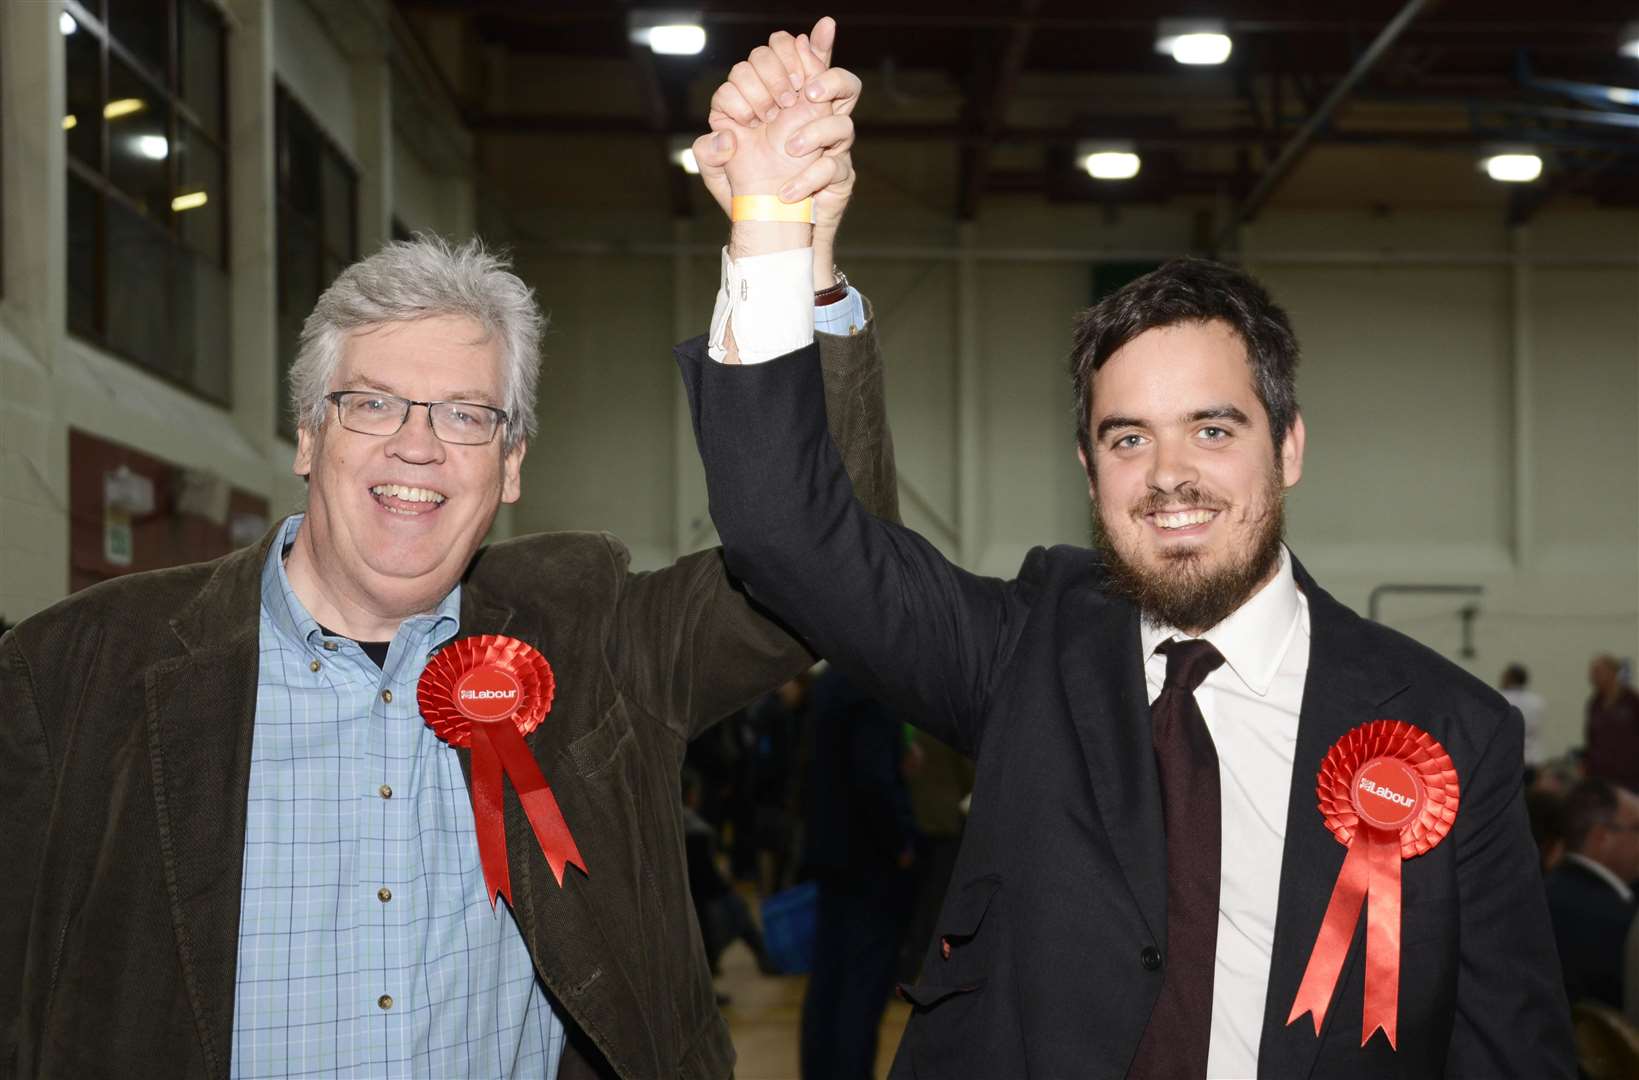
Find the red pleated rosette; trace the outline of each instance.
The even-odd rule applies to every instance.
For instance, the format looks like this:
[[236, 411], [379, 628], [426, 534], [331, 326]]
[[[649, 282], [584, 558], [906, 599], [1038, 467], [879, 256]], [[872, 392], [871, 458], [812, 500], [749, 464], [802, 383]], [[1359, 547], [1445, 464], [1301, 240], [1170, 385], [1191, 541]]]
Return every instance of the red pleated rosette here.
[[498, 893], [511, 902], [504, 819], [503, 777], [510, 777], [530, 825], [560, 886], [568, 864], [587, 870], [551, 790], [523, 738], [538, 728], [550, 709], [555, 692], [555, 677], [544, 656], [526, 642], [502, 635], [481, 635], [453, 642], [430, 659], [417, 686], [418, 704], [424, 720], [439, 738], [452, 746], [471, 749], [471, 791], [480, 857], [492, 906]]
[[1367, 921], [1366, 960], [1362, 1045], [1381, 1027], [1391, 1046], [1396, 1048], [1401, 926], [1401, 862], [1432, 850], [1449, 832], [1459, 807], [1459, 781], [1450, 756], [1433, 736], [1404, 721], [1379, 719], [1352, 729], [1328, 751], [1317, 776], [1318, 805], [1327, 829], [1348, 849], [1287, 1023], [1309, 1012], [1318, 1036], [1364, 903]]

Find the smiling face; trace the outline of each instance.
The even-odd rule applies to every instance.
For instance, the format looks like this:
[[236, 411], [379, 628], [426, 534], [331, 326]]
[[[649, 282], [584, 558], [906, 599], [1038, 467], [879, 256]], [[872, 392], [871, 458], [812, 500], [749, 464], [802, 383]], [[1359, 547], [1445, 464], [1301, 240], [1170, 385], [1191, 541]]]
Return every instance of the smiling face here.
[[1301, 474], [1304, 428], [1298, 417], [1277, 453], [1266, 413], [1256, 394], [1244, 344], [1227, 323], [1212, 321], [1183, 323], [1144, 331], [1115, 352], [1093, 376], [1090, 398], [1091, 461], [1082, 455], [1096, 509], [1097, 529], [1115, 590], [1136, 602], [1151, 619], [1197, 634], [1220, 622], [1273, 576], [1278, 566], [1284, 489], [1296, 484]]
[[[455, 584], [491, 525], [500, 504], [518, 499], [524, 445], [503, 452], [504, 427], [487, 445], [450, 445], [434, 436], [426, 408], [412, 406], [408, 419], [394, 436], [372, 436], [341, 428], [332, 404], [319, 431], [300, 430], [294, 471], [309, 481], [308, 512], [288, 565], [293, 586], [314, 617], [332, 629], [365, 640], [386, 640], [400, 619], [436, 606]], [[457, 315], [386, 324], [349, 336], [330, 390], [375, 390], [414, 401], [460, 400], [501, 407], [503, 399], [500, 347], [475, 321]]]

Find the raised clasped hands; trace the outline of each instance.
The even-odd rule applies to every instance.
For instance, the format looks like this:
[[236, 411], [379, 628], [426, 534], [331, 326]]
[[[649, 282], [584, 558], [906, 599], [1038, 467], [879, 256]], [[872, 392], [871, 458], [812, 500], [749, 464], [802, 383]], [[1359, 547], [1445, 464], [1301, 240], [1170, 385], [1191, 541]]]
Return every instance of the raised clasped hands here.
[[851, 113], [859, 98], [860, 80], [847, 70], [830, 66], [837, 24], [829, 17], [822, 17], [808, 35], [777, 32], [734, 67], [712, 97], [708, 125], [712, 132], [697, 139], [693, 149], [707, 188], [727, 214], [734, 195], [774, 195], [791, 204], [813, 197], [816, 279], [819, 285], [829, 284], [829, 252], [855, 182], [850, 156], [854, 133]]

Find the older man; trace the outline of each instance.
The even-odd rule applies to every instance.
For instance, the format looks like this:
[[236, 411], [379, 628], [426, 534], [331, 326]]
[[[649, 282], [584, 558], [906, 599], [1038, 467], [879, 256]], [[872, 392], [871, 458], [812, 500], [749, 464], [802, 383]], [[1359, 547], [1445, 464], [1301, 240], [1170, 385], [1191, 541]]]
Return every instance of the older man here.
[[[539, 317], [529, 289], [481, 245], [396, 243], [340, 274], [309, 317], [291, 382], [299, 431], [295, 471], [309, 482], [308, 511], [279, 523], [260, 545], [210, 563], [119, 579], [69, 598], [0, 639], [0, 824], [8, 854], [0, 886], [0, 1074], [89, 1077], [482, 1076], [725, 1077], [734, 1059], [688, 902], [676, 778], [688, 738], [808, 665], [807, 651], [745, 600], [712, 550], [652, 573], [632, 573], [620, 542], [599, 533], [530, 536], [480, 549], [500, 503], [516, 500], [534, 419]], [[885, 513], [895, 504], [874, 339], [819, 335], [833, 389], [834, 432], [863, 498]], [[524, 687], [548, 713], [505, 767], [521, 803], [480, 755], [442, 741], [422, 717]], [[555, 675], [555, 697], [520, 676], [510, 690], [455, 690], [423, 673], [485, 635], [505, 635], [515, 658], [539, 654]], [[844, 159], [852, 129], [828, 116], [804, 168], [827, 147]], [[847, 192], [831, 191], [817, 241], [827, 245]], [[759, 136], [738, 147], [743, 170], [768, 156]], [[474, 834], [487, 822], [500, 828], [499, 852]]]

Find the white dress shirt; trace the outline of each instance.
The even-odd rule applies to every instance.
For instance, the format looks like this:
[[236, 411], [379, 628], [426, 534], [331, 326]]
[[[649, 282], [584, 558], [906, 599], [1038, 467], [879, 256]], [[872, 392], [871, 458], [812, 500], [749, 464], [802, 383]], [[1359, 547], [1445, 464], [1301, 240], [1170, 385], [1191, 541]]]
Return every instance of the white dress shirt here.
[[[1274, 938], [1296, 739], [1311, 644], [1308, 602], [1296, 585], [1289, 552], [1282, 546], [1278, 574], [1222, 623], [1201, 635], [1222, 653], [1226, 662], [1207, 676], [1195, 695], [1219, 758], [1221, 797], [1221, 877], [1212, 1014], [1207, 1075], [1214, 1080], [1248, 1080], [1256, 1076]], [[1155, 647], [1185, 633], [1146, 621], [1141, 624], [1141, 646], [1150, 703], [1162, 692], [1167, 660]]]

